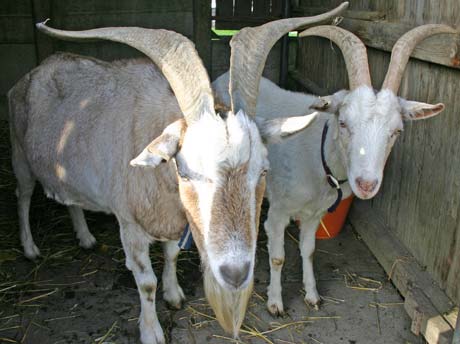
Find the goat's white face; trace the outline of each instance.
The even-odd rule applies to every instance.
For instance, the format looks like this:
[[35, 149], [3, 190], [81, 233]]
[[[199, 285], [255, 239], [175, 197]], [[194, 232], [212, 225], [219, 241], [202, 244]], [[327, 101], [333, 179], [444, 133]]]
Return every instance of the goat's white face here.
[[184, 120], [178, 120], [167, 127], [161, 136], [154, 140], [131, 164], [136, 165], [157, 166], [160, 162], [174, 157], [176, 162], [180, 196], [190, 222], [194, 238], [204, 263], [211, 271], [216, 281], [225, 289], [234, 291], [244, 289], [252, 280], [260, 210], [265, 188], [265, 174], [269, 166], [266, 149], [262, 139], [282, 138], [303, 129], [315, 118], [316, 114], [304, 116], [269, 120], [257, 119], [257, 123], [250, 117], [240, 111], [235, 115], [230, 112], [223, 116], [205, 114], [188, 126]]
[[334, 110], [338, 116], [338, 139], [347, 168], [348, 180], [355, 195], [362, 199], [368, 199], [374, 197], [381, 185], [385, 163], [398, 136], [403, 129], [403, 120], [414, 120], [427, 118], [439, 114], [444, 108], [443, 104], [434, 105], [405, 100], [396, 96], [392, 91], [384, 89], [377, 93], [372, 89], [366, 86], [362, 86], [352, 91], [340, 91], [328, 98], [329, 110]]
[[268, 168], [267, 151], [263, 144], [255, 122], [240, 112], [236, 115], [230, 113], [224, 118], [212, 116], [205, 116], [199, 121], [188, 128], [184, 136], [182, 147], [176, 156], [181, 198], [187, 211], [189, 220], [192, 224], [193, 233], [203, 259], [220, 285], [230, 290], [236, 290], [247, 287], [252, 278], [258, 227], [259, 211], [265, 188], [265, 173]]

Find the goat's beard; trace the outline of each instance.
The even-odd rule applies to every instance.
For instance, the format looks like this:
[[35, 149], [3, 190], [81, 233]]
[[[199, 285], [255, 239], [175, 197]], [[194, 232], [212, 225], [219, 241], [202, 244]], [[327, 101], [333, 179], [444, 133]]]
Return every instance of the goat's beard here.
[[219, 323], [226, 332], [232, 334], [234, 338], [238, 338], [239, 331], [245, 316], [248, 303], [252, 293], [253, 285], [253, 277], [246, 288], [238, 291], [231, 291], [224, 288], [218, 283], [209, 267], [206, 267], [204, 271], [204, 287], [206, 296], [209, 303], [214, 312]]

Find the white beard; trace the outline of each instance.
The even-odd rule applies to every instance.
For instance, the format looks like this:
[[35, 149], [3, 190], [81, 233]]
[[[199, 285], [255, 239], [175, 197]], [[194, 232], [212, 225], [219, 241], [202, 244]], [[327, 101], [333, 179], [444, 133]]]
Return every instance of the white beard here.
[[237, 291], [231, 291], [223, 288], [216, 280], [210, 268], [205, 268], [204, 273], [204, 286], [206, 297], [215, 314], [218, 321], [222, 328], [228, 333], [232, 334], [234, 338], [237, 338], [239, 331], [244, 319], [247, 306], [253, 290], [253, 278], [245, 289]]

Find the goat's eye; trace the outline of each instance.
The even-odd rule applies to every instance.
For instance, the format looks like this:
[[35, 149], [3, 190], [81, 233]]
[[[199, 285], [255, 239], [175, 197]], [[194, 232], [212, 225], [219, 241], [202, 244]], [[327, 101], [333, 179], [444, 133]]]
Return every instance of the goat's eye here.
[[347, 126], [345, 122], [341, 120], [340, 122], [339, 120], [339, 124], [341, 128], [347, 128]]

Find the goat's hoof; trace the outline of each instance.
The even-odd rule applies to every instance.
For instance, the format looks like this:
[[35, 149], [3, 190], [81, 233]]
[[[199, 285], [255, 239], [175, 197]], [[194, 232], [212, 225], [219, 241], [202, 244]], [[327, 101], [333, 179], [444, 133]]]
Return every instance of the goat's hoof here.
[[278, 317], [283, 316], [284, 314], [283, 304], [280, 302], [269, 302], [271, 301], [267, 302], [267, 309], [269, 313], [273, 316]]
[[162, 333], [162, 336], [154, 336], [156, 335], [150, 336], [141, 336], [141, 343], [144, 344], [165, 344], [166, 342], [164, 337]]
[[160, 325], [157, 320], [157, 324], [153, 324], [153, 328], [145, 329], [140, 328], [141, 336], [141, 343], [144, 344], [164, 344], [166, 343], [163, 331]]
[[304, 299], [304, 302], [309, 306], [316, 310], [319, 310], [320, 301], [320, 297], [318, 293], [316, 291], [313, 293], [307, 293]]
[[40, 256], [40, 251], [36, 245], [34, 244], [23, 247], [25, 248], [24, 249], [24, 253], [27, 258], [31, 260], [34, 260]]
[[79, 244], [81, 248], [88, 249], [93, 248], [96, 244], [96, 240], [93, 235], [89, 234], [90, 235], [86, 236], [85, 237], [80, 239]]
[[163, 298], [171, 309], [178, 310], [182, 308], [182, 305], [185, 300], [185, 296], [181, 287], [177, 285], [177, 288], [164, 291]]

